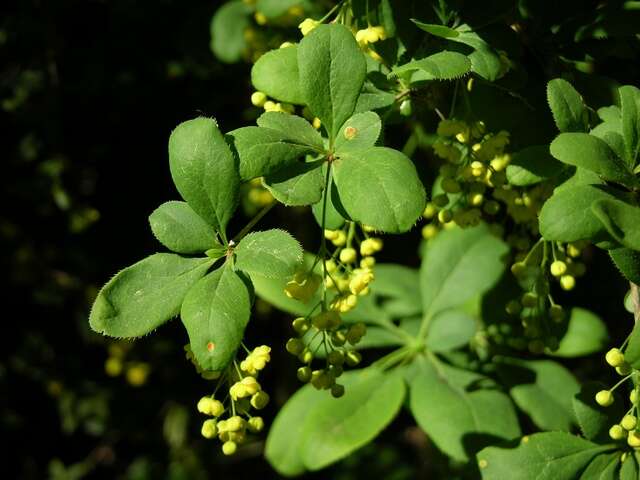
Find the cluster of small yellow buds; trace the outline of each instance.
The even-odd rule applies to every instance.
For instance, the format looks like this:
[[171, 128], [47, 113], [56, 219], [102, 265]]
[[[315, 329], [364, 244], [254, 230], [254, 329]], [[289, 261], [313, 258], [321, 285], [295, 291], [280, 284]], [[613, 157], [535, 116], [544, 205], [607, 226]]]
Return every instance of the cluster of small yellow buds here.
[[240, 369], [252, 375], [254, 375], [265, 368], [266, 364], [270, 361], [270, 356], [271, 348], [265, 345], [257, 347], [240, 363]]
[[626, 439], [628, 445], [635, 449], [640, 449], [640, 427], [637, 416], [638, 408], [638, 393], [640, 388], [638, 384], [638, 371], [632, 368], [625, 359], [624, 354], [619, 348], [612, 348], [606, 353], [605, 358], [606, 363], [615, 369], [618, 374], [625, 377], [612, 388], [608, 390], [602, 390], [596, 393], [595, 398], [596, 403], [603, 407], [607, 407], [613, 404], [615, 400], [613, 392], [615, 390], [627, 381], [633, 382], [632, 390], [629, 396], [631, 407], [618, 423], [611, 426], [609, 430], [609, 436], [614, 440], [622, 440]]
[[357, 31], [355, 35], [356, 40], [360, 46], [364, 47], [370, 44], [375, 43], [381, 40], [385, 40], [387, 36], [386, 32], [383, 26], [368, 26], [367, 28], [363, 29]]
[[345, 313], [357, 306], [357, 297], [369, 294], [369, 285], [375, 278], [374, 271], [375, 259], [374, 254], [379, 252], [383, 247], [383, 242], [380, 238], [372, 237], [366, 237], [371, 230], [366, 227], [362, 227], [362, 232], [365, 236], [356, 249], [357, 241], [354, 237], [356, 223], [349, 222], [344, 229], [336, 230], [325, 230], [324, 235], [336, 248], [332, 258], [324, 261], [325, 287], [337, 291], [337, 295], [331, 303], [331, 308], [340, 312]]
[[145, 384], [151, 369], [149, 364], [145, 362], [127, 361], [126, 356], [128, 346], [119, 342], [114, 342], [109, 345], [108, 350], [109, 355], [104, 364], [105, 373], [111, 377], [119, 377], [123, 372], [127, 382], [134, 387], [139, 387]]
[[303, 36], [307, 35], [320, 24], [320, 22], [312, 19], [311, 18], [307, 18], [301, 22], [298, 26]]
[[[344, 394], [344, 386], [336, 383], [336, 379], [340, 377], [344, 370], [344, 365], [355, 366], [361, 361], [361, 356], [357, 351], [350, 349], [349, 345], [356, 345], [366, 333], [366, 327], [364, 323], [358, 323], [345, 327], [338, 312], [334, 310], [327, 310], [310, 317], [300, 317], [293, 320], [292, 327], [298, 336], [289, 339], [286, 344], [287, 351], [298, 358], [304, 365], [297, 370], [297, 378], [304, 383], [310, 382], [315, 388], [330, 390], [332, 395], [337, 398]], [[325, 366], [321, 369], [313, 369], [312, 365], [319, 352], [324, 354]]]
[[[222, 401], [215, 398], [215, 394], [202, 397], [197, 404], [197, 410], [202, 414], [212, 417], [204, 421], [201, 427], [201, 433], [206, 439], [211, 439], [217, 436], [222, 443], [222, 450], [225, 455], [231, 455], [236, 452], [238, 445], [243, 443], [246, 439], [246, 432], [257, 433], [263, 430], [265, 421], [260, 417], [251, 415], [251, 409], [260, 410], [266, 407], [269, 401], [269, 396], [262, 388], [256, 377], [270, 360], [271, 348], [263, 344], [250, 351], [245, 359], [240, 362], [240, 369], [234, 360], [224, 373], [221, 380], [229, 384], [228, 393]], [[222, 418], [226, 411], [229, 415], [226, 419]], [[228, 406], [224, 406], [226, 402], [230, 402]]]
[[279, 112], [291, 114], [295, 113], [295, 109], [294, 105], [287, 103], [276, 102], [269, 100], [265, 92], [257, 91], [251, 94], [251, 103], [255, 106], [263, 109], [267, 112]]

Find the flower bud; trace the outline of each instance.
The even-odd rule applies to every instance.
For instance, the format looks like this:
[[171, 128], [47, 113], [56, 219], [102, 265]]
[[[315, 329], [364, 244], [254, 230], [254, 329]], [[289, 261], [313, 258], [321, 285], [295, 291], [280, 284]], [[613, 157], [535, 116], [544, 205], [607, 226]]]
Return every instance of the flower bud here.
[[624, 354], [617, 348], [612, 348], [606, 353], [605, 358], [606, 362], [611, 366], [615, 368], [621, 366], [624, 362]]
[[212, 419], [208, 419], [203, 422], [201, 429], [201, 433], [204, 438], [210, 439], [216, 436], [217, 434], [216, 420]]
[[598, 392], [597, 393], [595, 397], [596, 403], [597, 403], [601, 406], [606, 407], [610, 406], [614, 401], [614, 398], [612, 392], [608, 390], [602, 390]]
[[621, 426], [625, 429], [629, 431], [633, 430], [636, 428], [637, 424], [637, 417], [633, 415], [628, 414], [623, 417], [623, 418], [620, 423]]
[[264, 428], [264, 420], [260, 417], [256, 416], [258, 417], [253, 417], [248, 420], [247, 425], [249, 431], [253, 433], [257, 433], [261, 432]]
[[341, 262], [346, 263], [352, 263], [356, 261], [357, 257], [357, 252], [352, 248], [344, 248], [340, 253], [339, 257]]
[[237, 450], [237, 444], [233, 441], [226, 441], [222, 446], [222, 451], [224, 455], [229, 456], [234, 454]]
[[628, 435], [627, 434], [621, 425], [615, 424], [609, 430], [609, 436], [614, 440], [620, 440], [626, 437]]
[[254, 408], [259, 410], [264, 408], [268, 404], [270, 397], [265, 391], [260, 391], [256, 393], [251, 397], [251, 404]]

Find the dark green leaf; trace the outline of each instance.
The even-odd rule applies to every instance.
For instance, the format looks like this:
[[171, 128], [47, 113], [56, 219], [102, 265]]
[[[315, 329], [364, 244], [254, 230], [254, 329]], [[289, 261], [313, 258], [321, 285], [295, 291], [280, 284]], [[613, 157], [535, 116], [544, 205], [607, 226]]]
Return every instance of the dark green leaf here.
[[244, 280], [233, 269], [229, 262], [222, 267], [209, 274], [197, 282], [184, 298], [180, 314], [183, 323], [188, 333], [191, 349], [199, 366], [204, 370], [219, 371], [225, 368], [232, 360], [242, 340], [245, 328], [249, 320], [251, 307], [251, 294]]
[[334, 24], [330, 25], [319, 25], [301, 41], [298, 50], [298, 61], [302, 93], [310, 109], [322, 122], [330, 138], [335, 140], [339, 127], [353, 114], [366, 74], [366, 63], [363, 53], [359, 48], [351, 31], [342, 25]]
[[471, 66], [471, 61], [466, 56], [456, 52], [444, 51], [419, 60], [415, 60], [400, 66], [393, 69], [392, 74], [397, 76], [407, 72], [418, 71], [419, 73], [411, 81], [440, 80], [450, 80], [459, 78], [469, 73]]
[[225, 238], [225, 229], [236, 208], [238, 200], [239, 179], [237, 163], [217, 125], [213, 119], [201, 117], [181, 123], [172, 133], [169, 140], [169, 156], [171, 175], [180, 194], [194, 211], [211, 225]]
[[370, 111], [356, 114], [347, 120], [341, 128], [335, 142], [335, 148], [337, 156], [357, 150], [362, 150], [374, 146], [380, 134], [382, 126], [380, 118], [376, 113]]
[[300, 265], [303, 257], [302, 248], [297, 240], [284, 230], [274, 229], [265, 231], [249, 233], [240, 241], [235, 249], [237, 268], [246, 272], [251, 276], [255, 274], [268, 278], [284, 278], [289, 279]]
[[274, 129], [250, 126], [240, 128], [227, 133], [238, 155], [240, 175], [243, 181], [262, 176], [273, 174], [285, 168], [296, 164], [300, 158], [315, 151], [313, 147], [291, 141], [286, 134]]
[[476, 320], [465, 312], [458, 310], [445, 310], [436, 315], [431, 322], [426, 340], [426, 344], [429, 350], [435, 352], [444, 352], [458, 348], [468, 344], [476, 332], [477, 328]]
[[90, 315], [90, 325], [94, 331], [114, 337], [132, 338], [142, 336], [149, 333], [178, 314], [187, 291], [202, 277], [213, 263], [211, 258], [184, 258], [178, 255], [166, 253], [152, 255], [121, 271], [112, 278], [100, 291], [94, 302]]
[[594, 185], [579, 185], [571, 187], [567, 186], [556, 189], [554, 193], [544, 204], [539, 216], [540, 232], [547, 241], [554, 241], [571, 242], [584, 239], [594, 239], [599, 238], [603, 235], [610, 238], [601, 222], [591, 210], [591, 206], [596, 200], [605, 199], [616, 199], [612, 194], [617, 193], [611, 188]]
[[636, 323], [634, 327], [630, 336], [628, 344], [626, 350], [624, 351], [625, 359], [634, 369], [640, 369], [640, 323]]
[[218, 9], [214, 15], [210, 24], [210, 48], [219, 60], [228, 63], [233, 63], [240, 60], [246, 47], [245, 34], [245, 30], [250, 24], [250, 19], [251, 9], [243, 0], [234, 0], [223, 5]]
[[254, 86], [258, 91], [262, 91], [270, 97], [280, 101], [301, 105], [305, 104], [305, 99], [302, 93], [300, 82], [298, 64], [298, 45], [293, 45], [288, 47], [272, 50], [262, 55], [254, 65], [251, 71], [251, 79]]
[[597, 382], [590, 382], [583, 385], [581, 391], [574, 396], [572, 404], [575, 417], [583, 435], [589, 440], [606, 443], [611, 441], [608, 432], [610, 427], [614, 424], [619, 422], [625, 413], [623, 403], [619, 401], [608, 407], [604, 408], [599, 405], [595, 402], [595, 396], [597, 392], [607, 388], [605, 385]]
[[174, 252], [186, 254], [200, 253], [212, 248], [221, 246], [217, 240], [214, 230], [199, 216], [193, 210], [186, 202], [171, 201], [163, 204], [150, 215], [149, 222], [153, 233], [160, 243]]
[[278, 201], [288, 206], [302, 206], [315, 204], [321, 200], [324, 186], [324, 178], [321, 167], [325, 161], [303, 162], [296, 163], [270, 175], [265, 176], [264, 181], [265, 186]]
[[601, 446], [568, 433], [560, 432], [543, 432], [524, 437], [516, 448], [494, 447], [488, 447], [481, 451], [477, 456], [483, 480], [575, 480], [586, 467], [598, 454], [616, 448], [611, 446]]
[[616, 249], [612, 249], [608, 252], [613, 262], [627, 280], [636, 284], [636, 285], [640, 285], [640, 252], [626, 248], [620, 248]]
[[441, 311], [461, 306], [474, 297], [487, 291], [498, 281], [505, 268], [503, 257], [508, 251], [506, 244], [492, 234], [484, 224], [473, 228], [448, 230], [442, 232], [430, 242], [421, 266], [420, 279], [424, 315], [429, 318]]
[[634, 206], [622, 201], [614, 199], [601, 199], [594, 202], [591, 206], [591, 210], [602, 223], [610, 235], [623, 246], [640, 252], [640, 207]]
[[[328, 190], [329, 195], [326, 201], [326, 209], [324, 217], [324, 228], [329, 229], [338, 229], [344, 224], [346, 217], [348, 217], [340, 200], [337, 189], [332, 178], [329, 183], [329, 188], [323, 192], [321, 200], [312, 206], [312, 211], [318, 225], [323, 227], [323, 209], [325, 206], [325, 202], [324, 198], [327, 194], [327, 190]], [[322, 168], [323, 174], [323, 184], [326, 173], [326, 167]]]
[[513, 154], [512, 162], [507, 166], [506, 172], [508, 181], [511, 185], [524, 186], [532, 185], [540, 182], [546, 179], [554, 177], [560, 173], [563, 168], [563, 164], [554, 159], [550, 154], [547, 146], [530, 146]]
[[431, 34], [442, 38], [449, 39], [454, 38], [459, 36], [459, 32], [451, 28], [447, 27], [443, 25], [431, 24], [424, 23], [419, 21], [415, 19], [410, 20], [415, 24], [421, 29]]
[[299, 446], [305, 438], [305, 421], [311, 411], [320, 403], [326, 399], [327, 392], [316, 391], [311, 385], [306, 385], [294, 394], [279, 411], [269, 431], [265, 447], [265, 456], [274, 469], [283, 476], [295, 476], [301, 474], [306, 470], [300, 454]]
[[298, 144], [306, 145], [310, 146], [319, 151], [323, 151], [324, 147], [322, 136], [308, 121], [301, 117], [282, 112], [266, 112], [258, 118], [257, 122], [258, 126], [279, 131], [287, 141]]
[[611, 149], [606, 142], [597, 137], [584, 133], [562, 133], [551, 143], [550, 152], [554, 157], [564, 163], [584, 168], [597, 174], [606, 180], [617, 182], [631, 186], [637, 186], [638, 182], [633, 174], [624, 162]]
[[339, 383], [345, 383], [345, 396], [335, 400], [325, 393], [325, 398], [312, 409], [308, 410], [300, 452], [305, 466], [310, 470], [318, 470], [335, 462], [371, 441], [395, 418], [405, 397], [405, 388], [402, 376], [399, 371], [383, 372], [373, 369], [366, 369], [353, 374], [347, 378], [340, 377]]
[[568, 326], [566, 332], [560, 341], [558, 349], [552, 354], [561, 357], [575, 357], [587, 355], [600, 351], [604, 348], [609, 340], [609, 337], [605, 323], [593, 312], [581, 308], [576, 307], [572, 308]]
[[385, 232], [398, 233], [410, 230], [421, 214], [426, 201], [424, 188], [411, 161], [399, 151], [384, 147], [373, 147], [369, 149], [344, 154], [337, 160], [333, 162], [333, 176], [341, 202], [349, 216], [355, 220]]
[[627, 85], [619, 89], [622, 117], [622, 131], [624, 140], [627, 164], [631, 168], [635, 167], [640, 149], [640, 90], [633, 86]]
[[571, 373], [565, 368], [556, 362], [548, 360], [526, 361], [503, 357], [497, 365], [497, 370], [502, 381], [509, 389], [509, 393], [518, 407], [530, 416], [533, 422], [540, 428], [544, 430], [559, 430], [570, 431], [574, 421], [572, 403], [573, 397], [580, 390], [580, 385]]
[[371, 285], [371, 290], [374, 295], [382, 297], [382, 307], [387, 313], [393, 317], [399, 318], [406, 317], [418, 314], [422, 311], [422, 307], [419, 284], [419, 275], [418, 271], [401, 265], [391, 264], [376, 264], [375, 269], [375, 280]]
[[[439, 363], [438, 370], [425, 359], [420, 359], [419, 364], [420, 369], [410, 382], [410, 409], [419, 426], [426, 432], [437, 447], [449, 456], [458, 461], [465, 461], [480, 448], [500, 440], [510, 440], [520, 435], [520, 430], [515, 412], [509, 398], [499, 390], [478, 389], [470, 391], [469, 378], [483, 378]], [[494, 415], [499, 411], [501, 415]]]
[[550, 81], [547, 85], [547, 99], [556, 124], [558, 128], [561, 132], [585, 132], [585, 120], [587, 112], [584, 102], [580, 94], [565, 79], [557, 78]]

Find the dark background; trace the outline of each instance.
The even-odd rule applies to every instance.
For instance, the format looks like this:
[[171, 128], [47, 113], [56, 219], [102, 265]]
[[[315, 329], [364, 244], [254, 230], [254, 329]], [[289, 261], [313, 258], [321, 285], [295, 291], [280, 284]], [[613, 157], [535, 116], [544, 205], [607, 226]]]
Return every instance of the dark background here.
[[[151, 371], [143, 386], [132, 386], [123, 376], [109, 377], [104, 368], [111, 342], [88, 329], [88, 311], [97, 290], [114, 272], [160, 249], [148, 227], [146, 217], [162, 202], [178, 198], [169, 174], [166, 146], [170, 131], [182, 121], [201, 114], [216, 117], [225, 132], [240, 126], [257, 114], [248, 101], [251, 93], [247, 64], [224, 65], [216, 61], [209, 50], [209, 21], [219, 2], [190, 0], [34, 1], [4, 2], [0, 10], [0, 126], [2, 134], [0, 229], [3, 308], [0, 365], [0, 429], [8, 447], [0, 470], [5, 478], [43, 479], [112, 478], [133, 479], [278, 478], [261, 456], [261, 443], [249, 445], [233, 458], [221, 457], [218, 443], [201, 439], [195, 403], [210, 387], [184, 358], [185, 333], [177, 320], [129, 346], [126, 362], [143, 362]], [[442, 478], [437, 473], [445, 464], [406, 414], [402, 416], [372, 444], [326, 472], [309, 477], [338, 479], [361, 478]], [[289, 333], [288, 317], [259, 304], [248, 334], [248, 344], [271, 344], [274, 358], [262, 381], [275, 400], [265, 413], [267, 424], [296, 386], [294, 365], [281, 348]], [[579, 286], [571, 302], [591, 308], [607, 318], [615, 331], [616, 317], [623, 316], [620, 299], [626, 287], [600, 252], [588, 260], [593, 281]], [[310, 249], [316, 232], [307, 212], [277, 209], [261, 224], [285, 226]], [[388, 241], [382, 258], [416, 266], [418, 233]], [[617, 66], [619, 81], [629, 81], [630, 70]], [[232, 228], [241, 228], [242, 218]]]

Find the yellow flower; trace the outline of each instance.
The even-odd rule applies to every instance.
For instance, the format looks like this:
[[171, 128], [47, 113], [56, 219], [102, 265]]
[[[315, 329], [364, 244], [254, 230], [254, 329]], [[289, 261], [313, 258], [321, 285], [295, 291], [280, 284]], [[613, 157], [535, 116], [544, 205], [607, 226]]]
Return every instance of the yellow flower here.
[[372, 271], [368, 269], [356, 269], [352, 278], [350, 281], [349, 286], [350, 291], [355, 295], [361, 294], [374, 279], [374, 275]]
[[229, 390], [230, 395], [234, 401], [242, 398], [249, 397], [260, 391], [261, 388], [255, 377], [249, 376], [244, 378], [238, 382], [234, 383]]
[[307, 18], [302, 22], [300, 23], [298, 27], [300, 30], [303, 36], [305, 36], [308, 34], [320, 24], [320, 22], [312, 19], [311, 18]]
[[371, 43], [386, 39], [386, 32], [383, 26], [369, 26], [368, 28], [360, 30], [356, 33], [356, 40], [361, 46], [365, 46]]
[[360, 246], [360, 252], [362, 256], [369, 256], [374, 254], [382, 249], [382, 240], [375, 238], [370, 238], [363, 240]]
[[255, 375], [259, 371], [265, 368], [266, 364], [270, 361], [270, 354], [271, 348], [265, 345], [256, 348], [247, 356], [247, 358], [240, 363], [240, 368], [250, 374]]

